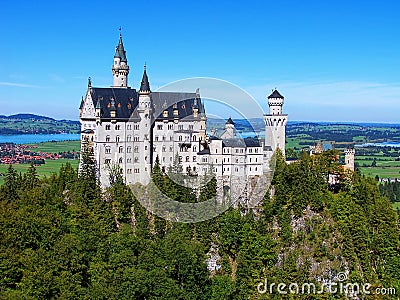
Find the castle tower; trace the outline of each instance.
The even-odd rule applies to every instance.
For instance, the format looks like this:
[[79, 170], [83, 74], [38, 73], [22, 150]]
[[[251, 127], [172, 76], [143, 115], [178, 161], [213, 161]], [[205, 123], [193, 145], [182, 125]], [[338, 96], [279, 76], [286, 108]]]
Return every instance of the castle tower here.
[[230, 116], [229, 118], [225, 124], [225, 130], [223, 134], [221, 136], [222, 139], [235, 138], [235, 131], [234, 133], [235, 128], [234, 126], [235, 124], [231, 118]]
[[345, 151], [345, 168], [350, 170], [354, 171], [355, 167], [355, 149], [353, 148], [347, 148]]
[[139, 153], [143, 156], [139, 159], [141, 172], [144, 172], [144, 176], [141, 176], [140, 182], [143, 184], [148, 184], [150, 177], [151, 168], [153, 159], [152, 156], [153, 153], [152, 132], [151, 128], [152, 124], [152, 108], [150, 95], [151, 91], [146, 69], [146, 65], [145, 65], [142, 79], [141, 84], [139, 91], [139, 101], [137, 110], [140, 117], [140, 123], [139, 125], [140, 129], [139, 138], [140, 144]]
[[128, 81], [129, 67], [127, 63], [126, 52], [124, 49], [122, 38], [122, 34], [120, 34], [119, 42], [116, 48], [116, 51], [114, 57], [114, 63], [112, 67], [112, 72], [114, 80], [113, 81], [113, 87], [122, 87], [127, 88], [128, 86]]
[[272, 152], [279, 148], [285, 156], [285, 148], [286, 126], [288, 118], [287, 114], [282, 114], [282, 107], [284, 103], [284, 98], [275, 88], [269, 96], [268, 95], [269, 114], [264, 115], [264, 119], [266, 128], [265, 141], [265, 148], [271, 148]]

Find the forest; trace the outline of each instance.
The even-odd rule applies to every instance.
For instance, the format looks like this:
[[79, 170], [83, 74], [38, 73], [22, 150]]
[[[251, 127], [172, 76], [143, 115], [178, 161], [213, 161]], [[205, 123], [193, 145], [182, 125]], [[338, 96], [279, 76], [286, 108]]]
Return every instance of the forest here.
[[[327, 151], [322, 154], [313, 156], [303, 153], [298, 161], [287, 165], [280, 153], [276, 152], [276, 168], [271, 188], [258, 209], [231, 208], [213, 219], [193, 224], [174, 223], [157, 217], [144, 209], [117, 173], [111, 178], [112, 186], [106, 190], [101, 190], [96, 179], [95, 165], [90, 153], [83, 153], [83, 165], [79, 173], [67, 163], [61, 167], [58, 173], [39, 179], [34, 165], [22, 176], [10, 165], [0, 190], [0, 299], [282, 299], [282, 295], [275, 293], [260, 293], [256, 287], [266, 279], [271, 282], [288, 284], [292, 282], [321, 284], [325, 280], [334, 280], [339, 273], [346, 272], [349, 282], [370, 283], [372, 292], [377, 287], [390, 287], [400, 291], [400, 265], [398, 215], [392, 208], [389, 199], [380, 195], [378, 184], [373, 179], [364, 177], [357, 172], [344, 172], [333, 158], [337, 155], [331, 151]], [[176, 184], [155, 164], [151, 177], [161, 190], [177, 201], [190, 202], [204, 201], [216, 194], [216, 183], [213, 179], [197, 193], [190, 189]], [[286, 295], [287, 299], [345, 299], [350, 295], [325, 293], [317, 295]], [[215, 248], [218, 254], [217, 267], [211, 271], [207, 267], [209, 248]], [[340, 187], [332, 192], [326, 180], [331, 172], [340, 175]], [[369, 295], [370, 299], [390, 299], [391, 296]], [[179, 166], [167, 172], [179, 172]]]

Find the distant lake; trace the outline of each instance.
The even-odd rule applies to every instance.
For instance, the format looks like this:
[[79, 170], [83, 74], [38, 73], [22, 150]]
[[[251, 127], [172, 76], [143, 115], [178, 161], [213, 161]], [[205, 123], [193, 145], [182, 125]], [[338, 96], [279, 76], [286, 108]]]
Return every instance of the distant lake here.
[[400, 147], [400, 142], [382, 142], [378, 143], [366, 143], [358, 145], [354, 145], [357, 147], [366, 147], [370, 146], [381, 147]]
[[44, 142], [53, 141], [79, 140], [80, 140], [80, 134], [21, 134], [19, 135], [0, 135], [0, 143], [7, 143], [24, 144], [28, 144]]

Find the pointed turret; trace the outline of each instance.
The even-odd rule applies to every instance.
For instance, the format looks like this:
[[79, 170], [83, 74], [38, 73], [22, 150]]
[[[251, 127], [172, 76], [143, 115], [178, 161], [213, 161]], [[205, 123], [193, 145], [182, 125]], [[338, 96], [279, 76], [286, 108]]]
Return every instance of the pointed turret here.
[[235, 124], [231, 118], [230, 116], [226, 123], [227, 124], [234, 125]]
[[150, 87], [150, 86], [146, 70], [146, 65], [144, 65], [144, 70], [143, 75], [139, 92], [141, 94], [149, 94], [151, 92]]
[[115, 53], [114, 58], [119, 58], [121, 62], [123, 62], [127, 63], [126, 52], [124, 49], [122, 38], [122, 34], [120, 34], [119, 42], [116, 48], [116, 52]]

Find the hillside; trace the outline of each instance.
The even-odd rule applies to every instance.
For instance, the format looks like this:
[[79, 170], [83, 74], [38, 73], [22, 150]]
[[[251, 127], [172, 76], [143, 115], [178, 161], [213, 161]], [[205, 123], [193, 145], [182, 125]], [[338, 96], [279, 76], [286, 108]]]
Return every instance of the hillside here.
[[[378, 289], [386, 289], [387, 293], [400, 290], [400, 265], [398, 216], [392, 209], [388, 199], [381, 197], [376, 182], [354, 173], [342, 173], [332, 158], [335, 153], [328, 152], [312, 157], [304, 154], [298, 162], [286, 166], [279, 154], [272, 188], [258, 208], [253, 210], [243, 207], [231, 209], [211, 220], [190, 224], [173, 223], [160, 218], [145, 210], [118, 176], [118, 171], [112, 188], [103, 192], [96, 186], [95, 169], [90, 157], [86, 158], [81, 176], [68, 165], [61, 168], [58, 175], [39, 180], [33, 167], [21, 178], [11, 167], [0, 190], [0, 251], [2, 258], [0, 284], [0, 299], [48, 299], [52, 298], [73, 299], [269, 299], [283, 299], [276, 286], [280, 283], [286, 285], [286, 292], [291, 283], [316, 285], [320, 289], [323, 283], [344, 284], [353, 283], [368, 287], [373, 299], [391, 299], [391, 296], [376, 295]], [[177, 201], [190, 202], [203, 201], [216, 194], [215, 181], [211, 180], [197, 197], [194, 191], [177, 185], [162, 173], [156, 165], [152, 175], [160, 189]], [[339, 289], [334, 293], [326, 291], [322, 294], [300, 295], [287, 299], [348, 299], [351, 295]], [[335, 193], [330, 190], [326, 180], [328, 172], [340, 173], [342, 185]], [[360, 290], [357, 299], [364, 299], [366, 293]]]
[[65, 120], [56, 120], [52, 118], [30, 114], [14, 114], [16, 115], [4, 116], [5, 115], [0, 116], [0, 134], [4, 135], [19, 134], [47, 134], [70, 133], [79, 133], [80, 127], [79, 121]]

